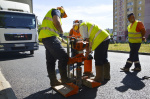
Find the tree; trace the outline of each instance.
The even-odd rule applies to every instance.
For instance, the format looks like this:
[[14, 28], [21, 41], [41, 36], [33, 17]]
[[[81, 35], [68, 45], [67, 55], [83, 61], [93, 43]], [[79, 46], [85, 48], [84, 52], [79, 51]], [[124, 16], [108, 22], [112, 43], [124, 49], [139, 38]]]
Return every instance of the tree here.
[[150, 33], [147, 39], [148, 40], [150, 40]]
[[40, 26], [42, 25], [39, 21], [38, 26], [38, 34], [39, 34], [42, 27]]
[[104, 30], [107, 31], [110, 35], [111, 39], [113, 36], [113, 34], [108, 31], [110, 30], [106, 29]]
[[66, 32], [62, 34], [65, 36], [69, 36], [69, 34], [70, 33]]

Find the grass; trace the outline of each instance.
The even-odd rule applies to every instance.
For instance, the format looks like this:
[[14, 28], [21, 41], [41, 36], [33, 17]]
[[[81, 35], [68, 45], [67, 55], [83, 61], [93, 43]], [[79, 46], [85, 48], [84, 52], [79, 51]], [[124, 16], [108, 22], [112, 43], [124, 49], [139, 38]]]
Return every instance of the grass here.
[[[108, 50], [120, 51], [124, 51], [129, 52], [130, 50], [129, 44], [127, 43], [125, 44], [117, 43], [115, 44], [109, 44], [109, 46]], [[141, 46], [139, 52], [146, 53], [150, 53], [150, 44], [141, 44]], [[64, 47], [67, 47], [67, 44], [62, 43], [63, 48]], [[41, 42], [40, 44], [42, 44]]]
[[[130, 50], [129, 44], [123, 44], [117, 43], [119, 44], [109, 44], [109, 49], [108, 50], [122, 51], [126, 51], [129, 52]], [[141, 46], [139, 52], [146, 53], [150, 53], [150, 44], [141, 44]]]

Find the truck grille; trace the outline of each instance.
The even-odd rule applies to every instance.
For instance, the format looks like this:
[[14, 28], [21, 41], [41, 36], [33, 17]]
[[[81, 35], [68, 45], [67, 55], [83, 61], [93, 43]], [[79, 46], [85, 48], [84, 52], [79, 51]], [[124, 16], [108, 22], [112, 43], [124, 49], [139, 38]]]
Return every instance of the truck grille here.
[[5, 39], [6, 41], [10, 41], [23, 40], [31, 40], [32, 38], [32, 34], [28, 34], [16, 33], [7, 33], [3, 35], [5, 36]]

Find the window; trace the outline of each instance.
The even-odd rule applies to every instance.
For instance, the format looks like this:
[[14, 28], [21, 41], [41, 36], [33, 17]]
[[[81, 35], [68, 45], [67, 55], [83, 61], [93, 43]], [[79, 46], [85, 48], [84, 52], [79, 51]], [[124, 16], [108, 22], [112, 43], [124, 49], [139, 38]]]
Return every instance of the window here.
[[139, 1], [139, 4], [142, 4], [142, 1]]
[[24, 28], [35, 29], [36, 28], [35, 15], [26, 14], [22, 13], [24, 14], [20, 13], [17, 13], [5, 12], [0, 12], [0, 20], [1, 18], [0, 23], [0, 28]]
[[133, 11], [133, 8], [128, 8], [127, 11]]
[[138, 13], [138, 16], [141, 16], [141, 13]]
[[130, 2], [126, 5], [128, 6], [133, 5], [133, 2]]
[[141, 10], [141, 7], [139, 7], [138, 10]]

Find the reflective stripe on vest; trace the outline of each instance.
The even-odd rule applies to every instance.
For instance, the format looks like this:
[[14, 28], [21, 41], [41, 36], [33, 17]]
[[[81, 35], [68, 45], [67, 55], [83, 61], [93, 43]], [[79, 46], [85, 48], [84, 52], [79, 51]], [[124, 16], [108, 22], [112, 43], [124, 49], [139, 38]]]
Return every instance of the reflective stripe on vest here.
[[127, 38], [134, 39], [141, 39], [143, 37], [129, 37]]
[[134, 33], [130, 32], [127, 33], [130, 34], [141, 34], [141, 32]]
[[[54, 30], [54, 29], [47, 27], [42, 27], [41, 30], [48, 30], [54, 32], [58, 34], [61, 34], [59, 32]], [[53, 20], [53, 19], [49, 17], [45, 17], [44, 20], [54, 21]]]
[[93, 31], [94, 24], [91, 25], [93, 26], [91, 26], [89, 31], [88, 32], [88, 36], [90, 36], [92, 29]]
[[58, 34], [61, 34], [59, 32], [55, 31], [55, 30], [48, 27], [42, 27], [41, 30], [48, 30], [54, 32]]
[[48, 20], [53, 21], [53, 19], [49, 17], [45, 17], [44, 20]]

